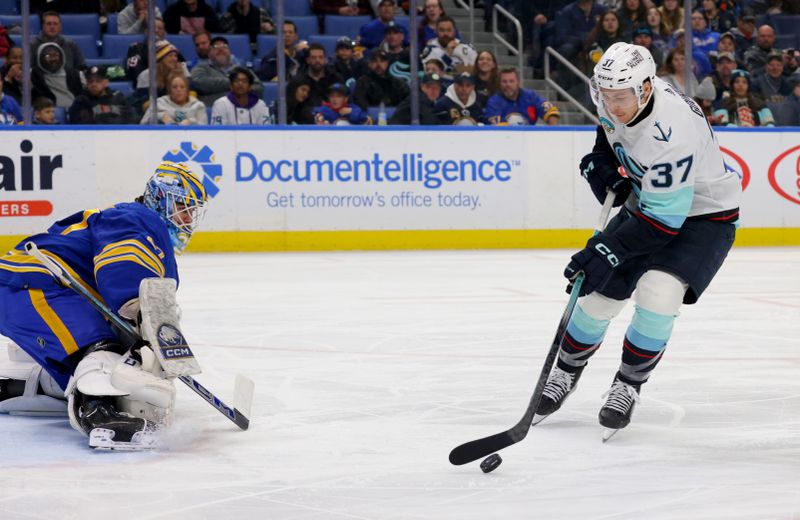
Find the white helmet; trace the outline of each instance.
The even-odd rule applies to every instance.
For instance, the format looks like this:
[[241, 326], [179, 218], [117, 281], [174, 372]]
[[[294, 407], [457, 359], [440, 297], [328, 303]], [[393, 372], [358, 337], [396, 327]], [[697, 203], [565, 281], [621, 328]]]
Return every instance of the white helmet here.
[[614, 44], [604, 52], [594, 69], [594, 74], [591, 80], [591, 92], [593, 101], [599, 107], [601, 103], [599, 92], [600, 88], [619, 90], [631, 88], [636, 95], [639, 108], [643, 108], [647, 101], [644, 95], [644, 83], [646, 79], [652, 83], [656, 73], [656, 67], [651, 54], [645, 47], [627, 43], [620, 42]]

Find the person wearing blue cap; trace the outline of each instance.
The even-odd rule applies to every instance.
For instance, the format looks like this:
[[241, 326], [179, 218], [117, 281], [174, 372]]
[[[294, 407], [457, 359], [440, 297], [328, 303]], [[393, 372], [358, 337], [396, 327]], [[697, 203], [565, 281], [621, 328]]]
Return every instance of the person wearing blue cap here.
[[320, 125], [359, 125], [372, 124], [371, 120], [366, 112], [356, 105], [348, 105], [349, 89], [343, 83], [336, 83], [329, 86], [327, 94], [328, 100], [314, 110], [315, 124]]

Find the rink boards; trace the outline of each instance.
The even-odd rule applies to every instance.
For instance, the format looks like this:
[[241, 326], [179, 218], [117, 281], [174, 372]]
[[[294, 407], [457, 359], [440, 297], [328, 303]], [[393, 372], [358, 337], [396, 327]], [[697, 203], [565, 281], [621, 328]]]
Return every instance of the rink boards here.
[[[150, 172], [162, 160], [187, 161], [202, 178], [212, 198], [203, 224], [189, 248], [195, 251], [247, 251], [383, 249], [575, 247], [584, 243], [600, 208], [576, 168], [582, 155], [591, 149], [596, 131], [589, 127], [514, 129], [274, 128], [250, 130], [223, 127], [189, 130], [118, 127], [94, 130], [19, 128], [5, 131], [0, 146], [0, 244], [5, 251], [20, 237], [41, 231], [57, 219], [83, 209], [107, 206], [139, 195]], [[744, 188], [737, 245], [800, 245], [800, 130], [720, 130], [718, 136], [727, 164], [740, 174]]]

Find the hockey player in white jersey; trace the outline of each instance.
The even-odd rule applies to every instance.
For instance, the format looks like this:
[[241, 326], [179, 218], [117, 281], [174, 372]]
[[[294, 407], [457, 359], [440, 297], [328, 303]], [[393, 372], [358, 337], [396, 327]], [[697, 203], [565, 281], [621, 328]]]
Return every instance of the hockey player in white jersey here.
[[[642, 387], [662, 357], [681, 305], [695, 303], [718, 271], [734, 241], [741, 189], [739, 176], [725, 166], [715, 135], [699, 107], [689, 98], [655, 76], [655, 64], [647, 48], [620, 42], [607, 49], [594, 69], [591, 92], [600, 120], [594, 149], [581, 160], [580, 169], [598, 200], [603, 201], [609, 188], [618, 194], [614, 205], [625, 205], [602, 233], [589, 240], [586, 247], [572, 257], [563, 275], [573, 281], [581, 271], [585, 276], [578, 301], [563, 338], [556, 367], [551, 372], [534, 419], [534, 425], [559, 408], [574, 389], [590, 357], [598, 350], [610, 322], [633, 296], [635, 311], [623, 342], [622, 359], [599, 415], [605, 439], [628, 424]], [[619, 174], [619, 166], [624, 167], [627, 177]]]

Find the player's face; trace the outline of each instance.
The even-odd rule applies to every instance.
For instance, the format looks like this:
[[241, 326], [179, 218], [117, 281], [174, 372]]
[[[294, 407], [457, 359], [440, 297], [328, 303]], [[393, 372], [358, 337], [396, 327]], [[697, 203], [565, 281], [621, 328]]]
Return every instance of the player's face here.
[[622, 124], [626, 124], [631, 121], [638, 111], [638, 102], [636, 94], [632, 88], [620, 90], [613, 90], [602, 88], [600, 95], [604, 108], [618, 120]]

